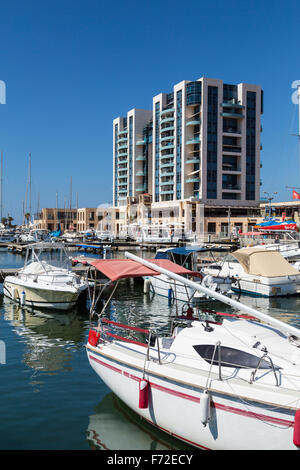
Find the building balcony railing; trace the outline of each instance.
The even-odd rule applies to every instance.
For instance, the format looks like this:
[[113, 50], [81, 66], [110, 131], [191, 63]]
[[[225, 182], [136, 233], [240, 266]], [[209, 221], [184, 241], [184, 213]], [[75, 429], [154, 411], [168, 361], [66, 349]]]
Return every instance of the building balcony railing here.
[[168, 154], [165, 154], [160, 156], [160, 160], [171, 158], [174, 158], [174, 154], [172, 153]]
[[161, 164], [160, 167], [161, 169], [165, 168], [174, 167], [174, 163], [172, 162], [166, 162], [168, 163]]
[[169, 117], [162, 119], [160, 122], [160, 124], [171, 122], [172, 122], [176, 119], [173, 117]]
[[190, 120], [186, 122], [186, 126], [191, 126], [200, 125], [201, 123], [200, 119], [194, 119]]
[[174, 194], [174, 190], [162, 190], [164, 191], [160, 191], [160, 193], [161, 195]]
[[[176, 173], [167, 171], [165, 172], [161, 172], [161, 177], [173, 177], [175, 174]], [[161, 164], [161, 168], [163, 167]]]
[[137, 192], [142, 192], [146, 190], [146, 186], [144, 185], [142, 186], [137, 186], [136, 189]]
[[123, 135], [124, 133], [124, 135], [128, 133], [127, 129], [125, 129], [123, 130], [118, 132], [118, 136]]
[[163, 110], [162, 110], [160, 114], [162, 116], [170, 113], [174, 113], [175, 111], [175, 109], [173, 108], [168, 108]]
[[129, 147], [126, 145], [122, 145], [118, 147], [118, 151], [123, 150], [121, 149], [126, 149]]
[[122, 187], [126, 186], [127, 188], [127, 181], [125, 182], [118, 182], [118, 187]]
[[188, 164], [196, 164], [200, 163], [200, 157], [191, 157], [187, 159], [186, 162]]
[[160, 151], [169, 150], [174, 149], [174, 145], [172, 144], [167, 144], [169, 145], [162, 146], [160, 147]]
[[137, 171], [136, 174], [136, 176], [140, 177], [141, 176], [145, 176], [145, 175], [144, 171]]
[[225, 111], [227, 112], [223, 112], [219, 114], [223, 117], [230, 118], [244, 118], [244, 115], [239, 113], [231, 112]]
[[223, 182], [222, 189], [225, 190], [230, 190], [239, 191], [241, 190], [241, 186], [237, 185], [225, 184]]
[[226, 128], [228, 127], [223, 127], [223, 133], [232, 134], [237, 134], [241, 135], [241, 131], [239, 129], [230, 127]]
[[200, 182], [200, 177], [192, 176], [193, 177], [189, 177], [186, 179], [186, 183], [195, 183]]
[[140, 155], [136, 157], [136, 161], [145, 161], [146, 157], [142, 155]]
[[127, 194], [127, 189], [119, 189], [118, 192], [120, 194]]
[[174, 183], [173, 178], [172, 180], [166, 181], [162, 181], [160, 182], [160, 186], [172, 186]]
[[160, 138], [160, 142], [169, 141], [174, 139], [174, 135], [167, 135], [169, 136], [162, 137]]
[[233, 166], [229, 164], [227, 165], [228, 164], [223, 164], [222, 167], [223, 172], [241, 172], [241, 168], [237, 167], [238, 166]]
[[174, 131], [175, 129], [175, 127], [173, 126], [169, 126], [161, 128], [160, 132], [161, 134], [165, 132]]
[[242, 152], [242, 148], [239, 146], [233, 146], [223, 145], [223, 152], [229, 153], [231, 152], [236, 153], [240, 153]]
[[146, 140], [144, 139], [145, 140], [140, 140], [136, 142], [136, 146], [142, 146], [146, 144]]
[[119, 144], [125, 142], [127, 142], [128, 138], [127, 140], [127, 137], [123, 137], [125, 138], [119, 138], [118, 141]]
[[186, 145], [195, 144], [200, 144], [200, 138], [196, 138], [198, 137], [194, 138], [193, 138], [186, 141]]
[[221, 106], [224, 108], [229, 108], [240, 109], [244, 109], [245, 107], [245, 106], [240, 104], [233, 100], [229, 101], [228, 101], [221, 103]]

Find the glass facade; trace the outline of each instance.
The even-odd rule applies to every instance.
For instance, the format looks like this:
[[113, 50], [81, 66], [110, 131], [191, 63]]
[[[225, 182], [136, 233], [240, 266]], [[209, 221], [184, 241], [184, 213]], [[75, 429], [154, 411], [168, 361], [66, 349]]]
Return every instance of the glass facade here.
[[246, 140], [246, 200], [255, 200], [255, 196], [256, 158], [256, 92], [247, 91], [247, 99], [246, 122], [246, 133], [247, 131]]
[[159, 202], [159, 167], [160, 145], [160, 103], [158, 102], [156, 103], [155, 104], [155, 199], [154, 197], [155, 202]]
[[218, 88], [214, 86], [208, 86], [208, 93], [207, 130], [207, 199], [217, 199], [217, 143], [218, 121]]
[[118, 124], [115, 124], [114, 129], [114, 151], [115, 155], [114, 162], [115, 171], [114, 188], [114, 202], [115, 206], [117, 204], [118, 190], [118, 132], [119, 128]]
[[186, 86], [186, 104], [187, 106], [197, 104], [201, 104], [202, 98], [202, 82], [198, 81], [194, 81], [196, 82], [189, 82]]
[[129, 121], [129, 189], [128, 194], [129, 196], [133, 196], [132, 190], [132, 186], [133, 164], [133, 118], [134, 117], [130, 116]]
[[176, 199], [181, 199], [182, 192], [181, 189], [181, 181], [182, 159], [182, 92], [181, 90], [176, 93]]

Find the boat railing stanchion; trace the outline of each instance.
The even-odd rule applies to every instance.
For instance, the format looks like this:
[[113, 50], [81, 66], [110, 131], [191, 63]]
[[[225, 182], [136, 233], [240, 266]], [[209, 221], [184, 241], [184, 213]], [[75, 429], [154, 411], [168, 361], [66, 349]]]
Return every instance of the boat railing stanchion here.
[[269, 356], [266, 351], [259, 359], [258, 363], [255, 369], [251, 374], [249, 383], [251, 384], [254, 382], [255, 376], [259, 368], [262, 361], [263, 360], [268, 359], [270, 363], [272, 371], [273, 371], [275, 377], [276, 385], [277, 386], [279, 386], [279, 380], [272, 360], [270, 356]]

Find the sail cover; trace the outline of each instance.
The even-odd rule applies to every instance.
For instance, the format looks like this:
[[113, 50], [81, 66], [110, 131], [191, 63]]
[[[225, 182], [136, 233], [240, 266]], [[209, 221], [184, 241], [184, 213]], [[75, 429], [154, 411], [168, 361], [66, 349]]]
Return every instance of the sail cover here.
[[[142, 277], [160, 275], [161, 273], [147, 267], [135, 261], [128, 259], [97, 259], [91, 258], [88, 264], [93, 266], [111, 280], [114, 281], [125, 278]], [[175, 274], [195, 276], [200, 273], [195, 273], [187, 269], [168, 260], [162, 259], [146, 259], [150, 262]]]

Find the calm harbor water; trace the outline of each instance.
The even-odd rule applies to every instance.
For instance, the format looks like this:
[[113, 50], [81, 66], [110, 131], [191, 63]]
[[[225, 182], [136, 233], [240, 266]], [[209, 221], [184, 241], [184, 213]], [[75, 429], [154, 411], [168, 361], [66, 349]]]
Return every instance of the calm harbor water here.
[[[1, 286], [0, 303], [0, 340], [5, 343], [6, 355], [5, 364], [0, 364], [0, 414], [1, 418], [0, 431], [0, 449], [87, 449], [132, 450], [170, 450], [191, 449], [190, 447], [158, 430], [142, 420], [122, 403], [101, 381], [91, 368], [88, 362], [85, 349], [89, 327], [88, 310], [81, 307], [66, 313], [24, 310], [3, 296]], [[160, 333], [169, 333], [171, 318], [176, 315], [176, 306], [169, 307], [166, 298], [143, 294], [143, 285], [137, 281], [127, 280], [122, 281], [109, 308], [109, 315], [111, 319], [148, 328], [155, 326]], [[240, 301], [266, 312], [275, 317], [300, 328], [300, 297], [269, 299], [258, 299], [242, 296]], [[24, 257], [8, 252], [0, 252], [0, 268], [23, 266]], [[217, 311], [231, 311], [228, 307], [218, 304]], [[154, 256], [143, 252], [144, 257]], [[212, 308], [213, 304], [208, 302], [206, 306]]]

